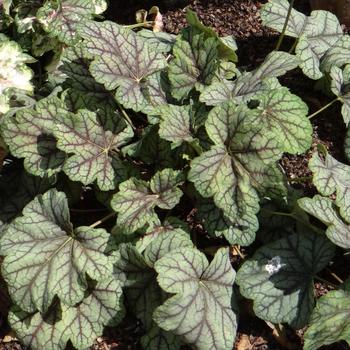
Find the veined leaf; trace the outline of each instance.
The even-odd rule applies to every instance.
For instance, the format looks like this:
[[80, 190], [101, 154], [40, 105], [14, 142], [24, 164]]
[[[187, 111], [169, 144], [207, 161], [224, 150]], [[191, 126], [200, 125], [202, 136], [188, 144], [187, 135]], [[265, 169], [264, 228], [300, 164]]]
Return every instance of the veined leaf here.
[[63, 164], [67, 155], [56, 147], [56, 142], [53, 132], [57, 116], [67, 114], [63, 104], [56, 96], [51, 96], [36, 103], [35, 109], [23, 109], [18, 111], [15, 117], [11, 116], [6, 117], [1, 125], [2, 135], [12, 154], [19, 158], [24, 158], [24, 165], [26, 170], [30, 173], [37, 176], [50, 176], [62, 170]]
[[282, 151], [294, 154], [297, 153], [303, 153], [311, 147], [312, 139], [312, 127], [311, 123], [307, 117], [308, 111], [308, 107], [298, 96], [291, 94], [287, 88], [280, 88], [258, 96], [260, 103], [258, 107], [258, 112], [256, 122], [264, 124], [267, 130], [271, 130], [281, 146]]
[[139, 31], [138, 30], [137, 34], [147, 41], [148, 46], [155, 51], [161, 53], [167, 53], [171, 51], [175, 42], [176, 38], [176, 35], [171, 34], [164, 32], [155, 32], [151, 30], [147, 29], [144, 29]]
[[87, 53], [94, 57], [90, 67], [90, 71], [96, 81], [104, 85], [108, 91], [117, 89], [115, 95], [116, 100], [126, 107], [138, 111], [142, 110], [148, 106], [148, 102], [144, 95], [143, 90], [147, 85], [147, 77], [153, 73], [166, 67], [166, 62], [162, 54], [151, 49], [145, 40], [132, 31], [109, 21], [105, 21], [101, 23], [91, 22], [82, 26], [79, 31], [80, 35], [84, 38], [85, 46]]
[[342, 112], [343, 119], [346, 125], [348, 125], [350, 121], [350, 63], [343, 70], [335, 66], [331, 67], [330, 76], [332, 80], [331, 83], [331, 90], [339, 99], [343, 103], [342, 108], [341, 112]]
[[204, 227], [208, 232], [209, 234], [217, 237], [224, 236], [231, 245], [238, 244], [244, 246], [250, 245], [255, 240], [255, 234], [259, 227], [258, 219], [254, 213], [246, 212], [234, 222], [225, 216], [222, 210], [217, 207], [210, 199], [199, 201], [198, 210], [198, 217], [202, 220]]
[[155, 224], [159, 223], [158, 217], [153, 208], [157, 206], [163, 209], [172, 209], [179, 201], [182, 195], [182, 191], [178, 187], [183, 181], [181, 172], [171, 169], [166, 169], [157, 172], [149, 182], [132, 178], [124, 182], [119, 185], [119, 192], [114, 195], [111, 204], [112, 208], [118, 213], [117, 225], [121, 227], [125, 233], [131, 233], [141, 228], [147, 224]]
[[100, 1], [99, 7], [96, 0], [61, 0], [58, 2], [46, 2], [43, 7], [41, 7], [37, 13], [38, 20], [43, 24], [44, 28], [50, 35], [58, 38], [62, 42], [69, 45], [76, 43], [79, 38], [77, 31], [78, 24], [86, 22], [91, 19], [93, 15], [104, 11], [106, 7], [105, 1]]
[[234, 81], [228, 81], [216, 82], [207, 87], [205, 87], [200, 96], [200, 101], [205, 103], [208, 105], [217, 105], [223, 102], [231, 100], [231, 99], [238, 103], [246, 102], [252, 99], [256, 94], [271, 90], [269, 83], [272, 79], [283, 75], [288, 71], [297, 67], [300, 62], [295, 56], [285, 52], [273, 51], [267, 56], [262, 64], [252, 72], [245, 72]]
[[207, 38], [206, 35], [194, 27], [188, 27], [182, 31], [176, 40], [173, 50], [174, 59], [169, 63], [169, 79], [171, 83], [172, 90], [172, 94], [176, 99], [180, 100], [187, 97], [190, 91], [195, 87], [198, 89], [210, 84], [215, 75], [219, 65], [218, 54], [218, 42], [216, 38], [212, 37]]
[[305, 334], [305, 339], [304, 350], [318, 350], [321, 346], [344, 340], [350, 345], [350, 325], [348, 321], [350, 316], [350, 289], [348, 287], [343, 290], [330, 291], [319, 299], [311, 317], [310, 325]]
[[6, 256], [2, 265], [2, 273], [8, 284], [11, 297], [25, 311], [32, 312], [37, 309], [42, 312], [47, 311], [55, 295], [65, 304], [71, 306], [82, 300], [87, 286], [86, 273], [94, 280], [101, 280], [110, 274], [112, 267], [105, 253], [110, 235], [103, 229], [94, 229], [87, 227], [79, 227], [74, 230], [69, 220], [69, 211], [66, 196], [61, 192], [51, 190], [42, 195], [38, 196], [23, 209], [23, 216], [16, 219], [9, 225], [1, 239], [1, 255]]
[[[312, 79], [317, 79], [321, 78], [323, 74], [320, 70], [320, 60], [323, 56], [343, 35], [342, 29], [336, 16], [330, 12], [324, 11], [313, 11], [309, 17], [307, 17], [301, 13], [293, 9], [287, 27], [286, 34], [299, 39], [295, 50], [296, 54], [301, 60], [300, 66], [303, 70], [304, 74]], [[261, 13], [263, 24], [279, 31], [282, 32], [285, 20], [287, 16], [289, 5], [288, 0], [270, 0], [263, 8]]]
[[[263, 6], [261, 13], [261, 17], [264, 25], [268, 27], [272, 28], [280, 32], [282, 32], [286, 19], [290, 4], [288, 0], [271, 0]], [[291, 11], [289, 20], [287, 24], [286, 31], [286, 35], [297, 38], [302, 34], [307, 22], [307, 17], [302, 13], [292, 9]]]
[[203, 153], [192, 161], [188, 180], [194, 182], [196, 189], [204, 198], [213, 197], [215, 203], [232, 222], [246, 213], [254, 214], [259, 210], [258, 197], [255, 189], [261, 190], [265, 186], [266, 178], [271, 176], [271, 169], [275, 169], [275, 161], [279, 159], [281, 152], [276, 141], [271, 137], [267, 137], [266, 132], [251, 122], [251, 111], [245, 106], [236, 107], [233, 103], [227, 103], [212, 109], [206, 122], [206, 130], [210, 138], [215, 144], [209, 151]]
[[317, 218], [321, 221], [328, 227], [326, 231], [326, 235], [332, 242], [341, 247], [346, 249], [350, 249], [350, 227], [349, 223], [342, 219], [342, 218], [339, 214], [339, 209], [335, 207], [334, 202], [330, 199], [317, 195], [312, 198], [303, 198], [298, 200], [298, 205], [305, 211], [309, 214]]
[[265, 320], [275, 323], [287, 323], [296, 328], [301, 328], [307, 324], [314, 304], [313, 277], [327, 265], [334, 253], [334, 247], [325, 237], [309, 232], [301, 234], [292, 234], [264, 246], [257, 251], [252, 258], [244, 263], [237, 273], [237, 281], [242, 295], [254, 301], [254, 310], [256, 315]]
[[344, 143], [344, 149], [345, 155], [348, 161], [350, 161], [350, 127], [348, 127], [346, 133]]
[[[179, 341], [170, 333], [158, 328], [152, 318], [154, 309], [160, 305], [165, 299], [165, 293], [160, 289], [156, 280], [156, 275], [153, 269], [155, 262], [171, 251], [185, 247], [193, 247], [189, 234], [182, 230], [159, 226], [147, 234], [141, 239], [150, 241], [148, 235], [152, 235], [150, 243], [141, 245], [145, 248], [142, 253], [134, 247], [130, 245], [120, 245], [120, 258], [116, 261], [114, 272], [118, 279], [126, 281], [126, 295], [135, 314], [142, 320], [143, 324], [147, 331], [146, 335], [142, 340], [145, 349], [159, 349], [154, 345], [158, 342], [164, 344], [164, 348], [174, 350], [179, 348]], [[166, 348], [165, 344], [168, 344]]]
[[350, 224], [350, 166], [339, 162], [329, 154], [325, 154], [324, 162], [317, 153], [314, 153], [309, 163], [309, 167], [313, 174], [313, 182], [320, 194], [324, 196], [329, 196], [336, 193], [336, 198], [335, 202], [339, 208], [341, 216], [347, 220]]
[[[109, 131], [105, 131], [98, 122], [95, 113], [87, 110], [79, 110], [77, 114], [69, 113], [65, 115], [57, 115], [58, 122], [54, 131], [55, 136], [58, 140], [57, 147], [73, 155], [66, 160], [63, 170], [73, 181], [80, 181], [84, 184], [90, 184], [97, 180], [97, 184], [101, 190], [110, 190], [115, 188], [115, 176], [118, 182], [124, 178], [123, 171], [123, 166], [118, 156], [119, 148], [127, 142], [133, 135], [131, 128], [119, 118], [119, 123], [115, 134]], [[114, 170], [118, 168], [118, 172]]]
[[166, 140], [174, 143], [175, 147], [179, 145], [185, 141], [190, 142], [194, 140], [192, 133], [191, 126], [191, 121], [190, 109], [186, 106], [167, 105], [157, 108], [157, 114], [159, 114], [161, 118], [159, 125], [159, 133], [160, 137]]
[[218, 251], [210, 264], [203, 253], [193, 248], [183, 248], [166, 255], [155, 263], [155, 268], [158, 274], [158, 282], [163, 290], [176, 295], [170, 298], [154, 312], [153, 318], [160, 327], [181, 336], [185, 342], [203, 350], [214, 349], [232, 349], [237, 327], [236, 316], [231, 307], [232, 287], [235, 277], [235, 273], [230, 262], [228, 249], [223, 248]]
[[342, 67], [350, 62], [350, 35], [345, 35], [340, 37], [336, 43], [327, 51], [322, 60], [321, 66], [322, 70], [329, 72], [332, 67], [337, 67], [341, 68]]
[[62, 310], [57, 306], [52, 308], [44, 316], [38, 312], [31, 314], [25, 312], [18, 309], [13, 309], [9, 316], [9, 321], [12, 327], [24, 343], [26, 345], [34, 350], [50, 349], [55, 350], [64, 350], [69, 339], [77, 350], [82, 350], [92, 345], [96, 338], [102, 335], [104, 326], [115, 320], [121, 318], [122, 310], [121, 300], [122, 290], [119, 282], [112, 278], [108, 278], [98, 283], [87, 297], [75, 307], [62, 306]]

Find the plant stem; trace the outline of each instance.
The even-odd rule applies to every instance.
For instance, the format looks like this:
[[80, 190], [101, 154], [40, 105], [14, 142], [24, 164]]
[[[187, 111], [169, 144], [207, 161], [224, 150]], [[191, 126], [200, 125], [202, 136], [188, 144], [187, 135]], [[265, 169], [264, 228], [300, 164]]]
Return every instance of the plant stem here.
[[282, 42], [285, 35], [285, 34], [289, 20], [294, 3], [294, 0], [291, 0], [290, 3], [288, 10], [287, 16], [285, 20], [283, 28], [277, 43], [276, 47], [276, 51], [278, 51], [280, 48]]
[[120, 104], [121, 103], [117, 102], [118, 107], [123, 116], [127, 122], [133, 130], [136, 130], [136, 128], [133, 124], [131, 119], [124, 109]]
[[270, 214], [273, 215], [283, 216], [290, 217], [299, 222], [310, 228], [310, 229], [319, 234], [323, 234], [324, 233], [322, 229], [320, 229], [313, 225], [301, 219], [297, 216], [291, 213], [282, 212], [267, 210], [269, 209], [262, 208], [261, 211], [265, 211], [265, 212]]
[[98, 226], [108, 220], [116, 215], [116, 212], [113, 212], [111, 213], [89, 226], [91, 228], [96, 228], [94, 227]]
[[290, 47], [289, 53], [292, 53], [295, 49], [297, 45], [298, 41], [298, 39], [296, 39], [294, 43], [291, 48]]
[[340, 283], [344, 283], [344, 282], [338, 275], [333, 272], [328, 268], [327, 267], [327, 271], [331, 274], [334, 279], [335, 279]]
[[146, 26], [151, 25], [155, 24], [154, 23], [154, 21], [148, 21], [144, 22], [130, 25], [124, 25], [124, 28], [127, 28], [132, 29]]
[[312, 114], [308, 116], [310, 117], [307, 118], [311, 119], [328, 108], [336, 102], [340, 100], [340, 99], [341, 98], [337, 97], [327, 104]]

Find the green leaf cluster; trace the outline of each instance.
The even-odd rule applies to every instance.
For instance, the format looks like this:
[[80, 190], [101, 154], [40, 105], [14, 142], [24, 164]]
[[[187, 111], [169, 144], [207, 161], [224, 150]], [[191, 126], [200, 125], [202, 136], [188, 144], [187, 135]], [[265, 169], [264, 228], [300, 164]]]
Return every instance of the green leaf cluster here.
[[[1, 275], [5, 280], [12, 303], [7, 322], [27, 347], [34, 350], [88, 349], [107, 327], [119, 327], [124, 318], [135, 317], [140, 321], [142, 330], [139, 348], [155, 350], [176, 350], [186, 345], [196, 349], [233, 349], [241, 311], [238, 304], [245, 298], [252, 300], [255, 315], [271, 324], [283, 324], [294, 329], [307, 327], [304, 349], [309, 350], [341, 340], [349, 342], [349, 329], [342, 326], [349, 315], [349, 282], [343, 283], [317, 301], [315, 297], [315, 281], [321, 279], [339, 254], [345, 259], [350, 246], [350, 166], [336, 159], [321, 148], [312, 155], [309, 165], [318, 194], [309, 199], [291, 187], [281, 165], [282, 154], [299, 155], [311, 150], [313, 130], [306, 102], [282, 84], [284, 75], [298, 67], [311, 79], [328, 78], [330, 90], [342, 104], [342, 113], [346, 125], [350, 120], [348, 88], [350, 81], [349, 37], [343, 33], [335, 17], [328, 12], [316, 11], [308, 17], [292, 9], [285, 33], [296, 38], [295, 54], [274, 50], [254, 69], [245, 69], [245, 62], [238, 62], [234, 37], [218, 37], [214, 30], [205, 26], [191, 10], [187, 12], [187, 26], [177, 36], [101, 20], [107, 5], [104, 0], [48, 0], [43, 3], [13, 0], [4, 2], [4, 16], [0, 24], [7, 37], [0, 37], [0, 60], [11, 62], [0, 73], [0, 94], [0, 113], [0, 140], [7, 153], [0, 166], [0, 247]], [[282, 32], [289, 5], [286, 0], [271, 0], [262, 8], [262, 20], [270, 27]], [[348, 130], [344, 151], [350, 159], [350, 134]], [[30, 55], [36, 58], [32, 73], [27, 64], [32, 63]], [[242, 258], [232, 257], [237, 250]]]

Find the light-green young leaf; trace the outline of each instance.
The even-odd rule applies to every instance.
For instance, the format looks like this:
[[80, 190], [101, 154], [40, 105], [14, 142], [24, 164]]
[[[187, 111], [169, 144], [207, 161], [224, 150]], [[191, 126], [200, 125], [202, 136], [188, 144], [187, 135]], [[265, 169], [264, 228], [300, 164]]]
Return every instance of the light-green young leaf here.
[[94, 58], [90, 66], [90, 72], [97, 81], [105, 86], [107, 90], [116, 90], [115, 97], [117, 101], [127, 108], [130, 108], [136, 111], [140, 111], [147, 107], [149, 103], [144, 94], [144, 90], [147, 85], [147, 77], [153, 73], [166, 67], [166, 62], [162, 53], [154, 51], [148, 46], [147, 42], [131, 30], [125, 28], [112, 22], [106, 21], [102, 22], [90, 22], [86, 25], [82, 25], [79, 31], [80, 35], [84, 38], [85, 48], [86, 52]]
[[75, 114], [57, 115], [57, 122], [54, 133], [58, 140], [57, 147], [72, 155], [66, 161], [63, 169], [72, 181], [79, 181], [86, 185], [92, 183], [96, 180], [100, 189], [104, 191], [114, 189], [117, 181], [123, 179], [123, 166], [118, 156], [119, 148], [127, 142], [133, 135], [132, 129], [120, 118], [114, 134], [109, 130], [105, 131], [98, 121], [95, 113], [87, 110], [80, 110]]
[[308, 111], [308, 107], [298, 96], [294, 95], [286, 88], [279, 89], [275, 89], [258, 96], [260, 103], [257, 109], [258, 111], [256, 119], [256, 123], [263, 123], [267, 130], [271, 130], [275, 137], [281, 145], [281, 150], [292, 154], [304, 152], [310, 148], [312, 141], [312, 126], [310, 121], [307, 117]]
[[9, 315], [9, 322], [25, 345], [34, 350], [50, 349], [51, 350], [65, 350], [67, 342], [69, 339], [77, 350], [83, 350], [92, 345], [96, 338], [102, 335], [104, 326], [120, 320], [123, 313], [121, 301], [122, 293], [120, 283], [113, 278], [108, 278], [98, 283], [87, 297], [80, 303], [76, 306], [69, 307], [63, 306], [61, 310], [57, 305], [51, 308], [44, 316], [38, 312], [30, 314], [18, 309], [13, 309]]
[[349, 223], [343, 219], [339, 213], [339, 208], [336, 207], [331, 199], [317, 195], [312, 198], [303, 198], [298, 200], [298, 205], [305, 211], [309, 214], [317, 218], [324, 223], [327, 227], [326, 234], [329, 239], [335, 244], [345, 249], [350, 249], [350, 227]]
[[31, 312], [38, 310], [42, 312], [47, 311], [55, 295], [65, 304], [71, 306], [82, 300], [87, 286], [86, 273], [94, 280], [101, 280], [112, 273], [112, 267], [105, 253], [110, 235], [103, 229], [94, 229], [82, 226], [74, 229], [70, 221], [66, 195], [53, 189], [43, 195], [39, 195], [23, 209], [23, 216], [16, 219], [7, 227], [1, 239], [1, 255], [5, 256], [2, 266], [2, 273], [8, 284], [10, 294], [16, 304], [26, 311]]
[[174, 58], [169, 65], [169, 79], [171, 83], [172, 90], [172, 94], [175, 98], [180, 100], [188, 96], [189, 92], [195, 87], [200, 90], [206, 85], [210, 84], [217, 70], [219, 64], [218, 57], [218, 40], [213, 37], [207, 38], [205, 34], [196, 28], [192, 27], [187, 27], [177, 38], [173, 50]]
[[175, 333], [183, 338], [185, 342], [192, 345], [201, 350], [216, 349], [229, 350], [233, 347], [237, 326], [236, 316], [231, 307], [232, 287], [235, 277], [235, 273], [230, 262], [228, 249], [223, 248], [218, 251], [210, 264], [204, 254], [194, 248], [183, 248], [177, 251], [169, 253], [155, 263], [155, 268], [158, 274], [158, 281], [162, 289], [169, 293], [176, 294], [155, 310], [153, 318], [161, 328]]
[[350, 345], [350, 326], [349, 322], [350, 314], [350, 289], [348, 287], [343, 290], [330, 291], [319, 299], [311, 317], [310, 325], [305, 334], [305, 338], [304, 350], [318, 350], [321, 346], [331, 344], [339, 341], [344, 340]]
[[329, 154], [325, 154], [324, 160], [321, 159], [318, 153], [314, 153], [309, 163], [309, 167], [313, 174], [313, 183], [317, 188], [318, 192], [324, 196], [329, 196], [336, 193], [335, 203], [339, 207], [341, 216], [347, 220], [350, 224], [350, 166], [349, 166], [338, 161]]
[[301, 234], [290, 234], [259, 249], [252, 258], [244, 263], [237, 273], [237, 282], [240, 287], [241, 294], [246, 298], [253, 299], [255, 314], [262, 319], [275, 323], [287, 323], [296, 328], [301, 328], [307, 324], [314, 305], [313, 277], [327, 265], [334, 253], [334, 247], [325, 237], [309, 232]]
[[[330, 12], [324, 11], [313, 11], [309, 17], [293, 9], [287, 27], [286, 34], [298, 39], [295, 51], [297, 56], [302, 60], [300, 66], [305, 74], [312, 79], [319, 79], [323, 75], [320, 69], [320, 60], [324, 55], [343, 35], [342, 29], [336, 16]], [[263, 6], [261, 13], [263, 24], [280, 32], [282, 32], [288, 12], [289, 6], [288, 0], [269, 0], [267, 4]]]
[[179, 201], [182, 195], [182, 191], [178, 187], [183, 181], [181, 172], [171, 169], [166, 169], [157, 172], [149, 182], [133, 178], [123, 182], [119, 186], [119, 192], [114, 195], [111, 202], [111, 206], [118, 214], [117, 221], [117, 225], [121, 227], [125, 233], [131, 233], [147, 225], [158, 224], [159, 220], [155, 210], [156, 206], [163, 209], [172, 209]]

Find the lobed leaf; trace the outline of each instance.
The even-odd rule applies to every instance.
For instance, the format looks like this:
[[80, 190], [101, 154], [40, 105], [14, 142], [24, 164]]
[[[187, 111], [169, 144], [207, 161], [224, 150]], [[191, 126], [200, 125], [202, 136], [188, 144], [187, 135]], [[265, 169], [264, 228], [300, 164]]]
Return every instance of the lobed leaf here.
[[173, 97], [179, 100], [187, 97], [191, 90], [195, 87], [199, 89], [206, 85], [210, 84], [218, 68], [218, 42], [216, 38], [212, 37], [207, 38], [206, 35], [193, 26], [186, 29], [177, 37], [173, 50], [174, 59], [169, 63], [169, 79], [171, 83], [172, 93]]
[[149, 103], [144, 95], [143, 90], [147, 84], [147, 78], [153, 73], [166, 67], [166, 62], [162, 54], [153, 50], [148, 46], [147, 41], [143, 39], [134, 32], [114, 23], [107, 21], [101, 23], [91, 22], [80, 27], [79, 32], [84, 40], [86, 52], [94, 58], [90, 66], [90, 71], [96, 81], [104, 85], [107, 90], [116, 90], [115, 95], [116, 100], [126, 108], [130, 108], [136, 111], [140, 111], [147, 107]]
[[121, 227], [125, 233], [131, 233], [141, 228], [147, 224], [150, 225], [159, 223], [158, 217], [154, 210], [156, 206], [163, 209], [172, 209], [179, 201], [182, 195], [182, 191], [178, 187], [182, 182], [182, 176], [180, 172], [172, 169], [166, 169], [157, 172], [149, 182], [132, 178], [120, 184], [118, 193], [113, 196], [111, 203], [112, 208], [118, 213], [117, 225]]
[[104, 326], [115, 320], [120, 318], [120, 314], [123, 314], [121, 303], [122, 291], [119, 282], [112, 278], [108, 278], [98, 283], [86, 298], [75, 307], [71, 307], [63, 306], [62, 309], [57, 306], [52, 308], [47, 313], [43, 315], [38, 312], [29, 314], [19, 309], [14, 309], [10, 312], [9, 319], [11, 326], [26, 345], [34, 350], [50, 349], [55, 350], [64, 350], [69, 339], [77, 350], [82, 350], [92, 345], [96, 338], [102, 335]]
[[235, 273], [231, 266], [228, 249], [222, 248], [216, 254], [210, 265], [204, 254], [193, 248], [183, 248], [166, 255], [155, 263], [155, 268], [158, 274], [158, 282], [163, 290], [176, 295], [170, 298], [162, 305], [157, 308], [153, 317], [155, 321], [161, 328], [179, 335], [188, 343], [199, 349], [232, 349], [235, 337], [237, 326], [236, 316], [231, 307], [232, 289]]
[[57, 122], [54, 134], [58, 140], [57, 147], [72, 155], [65, 162], [63, 169], [70, 179], [74, 181], [80, 181], [85, 185], [93, 183], [96, 179], [98, 187], [102, 190], [110, 190], [115, 188], [115, 177], [117, 182], [124, 178], [124, 168], [118, 156], [119, 148], [127, 142], [133, 135], [131, 128], [124, 123], [121, 119], [117, 120], [118, 124], [115, 127], [115, 134], [108, 130], [104, 130], [97, 120], [95, 113], [87, 110], [80, 110], [75, 114], [69, 113], [65, 115], [61, 115], [57, 116]]
[[314, 304], [313, 277], [327, 265], [334, 253], [334, 247], [325, 237], [307, 232], [303, 234], [290, 234], [283, 238], [266, 245], [256, 251], [253, 257], [244, 263], [237, 273], [237, 282], [240, 287], [240, 291], [243, 296], [254, 300], [254, 311], [257, 316], [265, 320], [275, 323], [287, 323], [296, 328], [301, 328], [307, 324]]
[[104, 253], [108, 245], [109, 235], [104, 229], [94, 229], [84, 226], [73, 229], [69, 216], [69, 212], [66, 195], [53, 189], [42, 195], [39, 195], [23, 209], [23, 216], [16, 219], [7, 227], [1, 239], [1, 255], [5, 256], [2, 266], [2, 273], [9, 286], [9, 292], [15, 303], [27, 312], [40, 311], [46, 313], [56, 294], [65, 305], [72, 306], [83, 299], [87, 284], [86, 273], [94, 280], [101, 280], [111, 273], [111, 264]]

